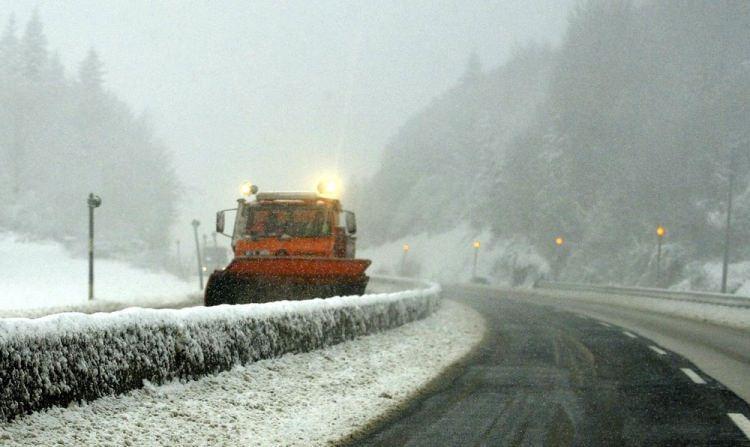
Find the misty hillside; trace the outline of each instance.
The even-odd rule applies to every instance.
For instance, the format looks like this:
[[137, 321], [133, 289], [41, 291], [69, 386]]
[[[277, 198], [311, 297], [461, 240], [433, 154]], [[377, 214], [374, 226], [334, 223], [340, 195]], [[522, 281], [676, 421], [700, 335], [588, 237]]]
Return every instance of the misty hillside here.
[[[657, 224], [666, 227], [664, 286], [689, 277], [698, 264], [722, 256], [729, 176], [734, 176], [733, 260], [750, 259], [750, 192], [748, 188], [750, 137], [750, 6], [746, 1], [637, 2], [617, 0], [584, 2], [572, 12], [562, 45], [554, 51], [532, 47], [520, 50], [504, 66], [482, 73], [473, 57], [466, 74], [456, 85], [405, 124], [387, 147], [379, 173], [357, 189], [357, 204], [369, 243], [375, 245], [410, 234], [446, 231], [460, 221], [469, 221], [477, 228], [490, 228], [497, 239], [525, 239], [550, 261], [561, 259], [563, 279], [652, 284]], [[556, 249], [553, 241], [558, 234], [567, 240], [562, 250]]]
[[[459, 83], [406, 123], [385, 149], [381, 168], [368, 184], [354, 186], [353, 198], [363, 217], [361, 221], [369, 242], [380, 243], [404, 235], [427, 231], [435, 233], [452, 229], [469, 217], [476, 225], [482, 222], [482, 213], [476, 198], [489, 193], [509, 145], [518, 131], [528, 126], [539, 103], [543, 100], [550, 73], [552, 55], [549, 49], [530, 47], [521, 51], [504, 66], [484, 74], [478, 56], [473, 54]], [[384, 206], [372, 206], [373, 199]]]
[[97, 53], [92, 50], [78, 68], [75, 76], [69, 76], [56, 54], [50, 51], [39, 17], [35, 14], [21, 31], [17, 30], [15, 21], [11, 18], [0, 38], [0, 205], [0, 230], [6, 229], [35, 238], [48, 238], [70, 242], [77, 247], [82, 246], [88, 231], [86, 198], [91, 191], [103, 197], [103, 206], [97, 210], [97, 237], [101, 242], [102, 254], [113, 251], [135, 253], [163, 248], [169, 241], [169, 228], [175, 216], [177, 183], [168, 152], [155, 139], [147, 119], [135, 115], [129, 107], [105, 89], [106, 71]]

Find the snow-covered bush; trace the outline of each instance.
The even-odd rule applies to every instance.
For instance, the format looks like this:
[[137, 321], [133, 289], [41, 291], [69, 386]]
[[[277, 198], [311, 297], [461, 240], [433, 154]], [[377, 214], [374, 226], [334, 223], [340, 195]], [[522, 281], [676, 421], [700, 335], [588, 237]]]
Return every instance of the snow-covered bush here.
[[0, 321], [0, 416], [8, 419], [46, 407], [88, 400], [141, 387], [144, 379], [155, 384], [175, 379], [185, 380], [229, 369], [234, 366], [293, 352], [305, 352], [404, 324], [427, 316], [438, 308], [440, 286], [421, 283], [421, 288], [393, 293], [233, 306], [199, 307], [176, 310], [163, 310], [134, 308], [107, 314], [60, 314], [38, 319], [7, 319]]

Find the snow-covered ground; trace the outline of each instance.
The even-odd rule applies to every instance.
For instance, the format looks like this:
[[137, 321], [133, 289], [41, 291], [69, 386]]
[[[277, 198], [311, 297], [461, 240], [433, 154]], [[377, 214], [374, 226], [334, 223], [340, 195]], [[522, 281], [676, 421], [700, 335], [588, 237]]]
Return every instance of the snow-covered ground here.
[[373, 263], [370, 271], [376, 274], [400, 275], [404, 244], [409, 245], [404, 264], [407, 275], [435, 280], [444, 283], [467, 282], [472, 276], [473, 260], [476, 250], [472, 245], [474, 241], [479, 241], [480, 245], [477, 261], [477, 276], [484, 277], [494, 283], [505, 285], [509, 283], [508, 274], [514, 266], [518, 269], [529, 267], [529, 281], [538, 277], [532, 272], [545, 272], [548, 268], [546, 261], [536, 253], [532, 247], [523, 241], [499, 240], [491, 236], [488, 231], [478, 233], [463, 225], [448, 232], [437, 234], [423, 234], [407, 237], [375, 247], [370, 247], [359, 250], [359, 257], [372, 259]]
[[[58, 242], [23, 242], [13, 233], [0, 233], [0, 315], [5, 316], [26, 314], [11, 311], [22, 309], [45, 308], [68, 308], [77, 306], [76, 310], [82, 310], [93, 305], [87, 303], [88, 271], [87, 259], [72, 258]], [[118, 261], [102, 259], [96, 261], [96, 299], [101, 302], [127, 303], [131, 305], [155, 304], [184, 301], [188, 295], [198, 293], [197, 284], [188, 283], [168, 273], [157, 273], [139, 269]], [[107, 311], [107, 306], [94, 302], [93, 307], [99, 306]]]
[[0, 425], [0, 444], [9, 446], [42, 445], [112, 445], [135, 446], [168, 445], [321, 445], [343, 439], [375, 419], [395, 409], [447, 367], [467, 354], [483, 338], [484, 322], [476, 312], [462, 305], [448, 301], [431, 317], [386, 332], [359, 338], [321, 350], [262, 361], [194, 381], [147, 387], [116, 397], [105, 397], [90, 403], [46, 410]]
[[[693, 269], [691, 278], [684, 280], [672, 288], [679, 290], [702, 290], [718, 292], [720, 289], [722, 274], [722, 263], [718, 261], [714, 262], [710, 262]], [[728, 290], [737, 295], [744, 296], [750, 296], [750, 261], [734, 263], [729, 265], [728, 274]]]

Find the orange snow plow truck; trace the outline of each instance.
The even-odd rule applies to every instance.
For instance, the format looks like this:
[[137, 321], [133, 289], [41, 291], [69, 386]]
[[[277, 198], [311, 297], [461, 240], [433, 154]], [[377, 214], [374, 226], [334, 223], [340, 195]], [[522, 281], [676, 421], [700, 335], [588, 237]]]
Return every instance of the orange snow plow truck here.
[[[297, 300], [323, 297], [364, 294], [369, 278], [364, 272], [372, 261], [355, 258], [356, 223], [354, 213], [343, 210], [339, 200], [333, 197], [336, 187], [334, 182], [320, 182], [317, 192], [259, 192], [256, 185], [244, 184], [241, 191], [248, 199], [240, 198], [237, 209], [218, 211], [216, 222], [216, 231], [232, 238], [234, 258], [225, 269], [214, 271], [210, 276], [205, 290], [204, 301], [206, 306], [225, 304], [256, 303], [283, 300]], [[224, 233], [225, 212], [237, 211], [232, 235]]]

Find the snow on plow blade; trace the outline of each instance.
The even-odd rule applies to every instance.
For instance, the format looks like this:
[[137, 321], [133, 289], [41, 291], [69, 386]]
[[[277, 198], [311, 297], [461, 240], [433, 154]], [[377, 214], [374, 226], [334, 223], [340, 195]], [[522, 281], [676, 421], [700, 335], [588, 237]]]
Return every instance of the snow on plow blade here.
[[204, 300], [206, 306], [223, 304], [258, 303], [282, 300], [298, 300], [322, 297], [354, 295], [363, 295], [369, 279], [364, 273], [371, 261], [360, 259], [327, 258], [319, 257], [293, 257], [236, 257], [225, 270], [214, 272], [210, 277], [206, 288]]

